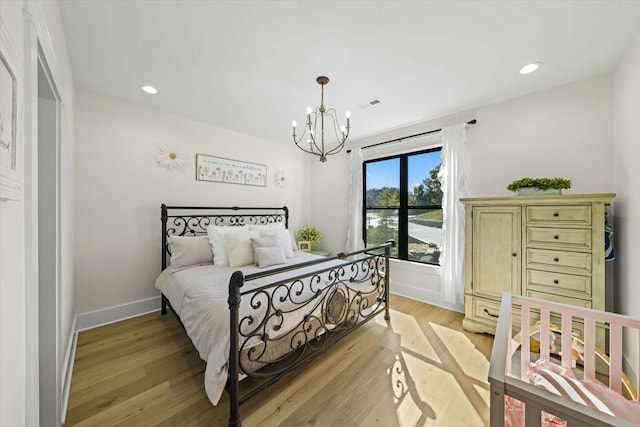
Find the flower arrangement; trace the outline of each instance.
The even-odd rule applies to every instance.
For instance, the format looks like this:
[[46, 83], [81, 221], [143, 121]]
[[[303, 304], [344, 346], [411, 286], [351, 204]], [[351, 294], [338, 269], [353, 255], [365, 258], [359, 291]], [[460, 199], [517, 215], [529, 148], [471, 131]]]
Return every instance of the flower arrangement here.
[[309, 225], [302, 226], [297, 235], [299, 240], [304, 241], [315, 242], [319, 242], [321, 239], [321, 234], [317, 227]]
[[514, 181], [507, 186], [507, 189], [514, 192], [521, 188], [537, 188], [541, 190], [558, 189], [558, 190], [571, 188], [571, 181], [563, 178], [530, 178], [526, 177]]

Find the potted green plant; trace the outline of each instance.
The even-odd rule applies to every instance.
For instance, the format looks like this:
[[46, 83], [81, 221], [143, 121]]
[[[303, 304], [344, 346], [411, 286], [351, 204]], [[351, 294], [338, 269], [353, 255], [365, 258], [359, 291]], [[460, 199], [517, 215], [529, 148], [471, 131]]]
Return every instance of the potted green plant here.
[[301, 242], [309, 242], [309, 251], [311, 248], [311, 243], [316, 243], [320, 241], [322, 236], [320, 232], [317, 227], [310, 225], [304, 225], [298, 232], [297, 236], [299, 241], [299, 247]]
[[571, 188], [571, 181], [567, 179], [555, 177], [556, 178], [532, 178], [526, 177], [514, 181], [507, 186], [507, 190], [515, 192], [517, 196], [528, 195], [557, 194], [561, 194], [563, 189], [567, 189]]

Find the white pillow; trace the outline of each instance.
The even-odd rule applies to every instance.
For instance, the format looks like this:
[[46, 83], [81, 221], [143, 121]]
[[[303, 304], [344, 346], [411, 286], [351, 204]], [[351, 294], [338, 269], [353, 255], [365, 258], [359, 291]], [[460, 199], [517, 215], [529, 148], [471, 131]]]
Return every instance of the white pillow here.
[[260, 237], [275, 236], [279, 236], [282, 242], [281, 245], [284, 251], [286, 258], [294, 258], [295, 256], [292, 248], [291, 237], [289, 230], [282, 228], [283, 229], [273, 228], [260, 229]]
[[298, 249], [295, 237], [294, 238], [293, 232], [294, 231], [290, 230], [290, 238], [292, 250], [294, 252], [298, 250]]
[[229, 263], [229, 267], [238, 267], [253, 264], [254, 262], [253, 248], [251, 244], [251, 238], [258, 238], [259, 236], [257, 231], [241, 230], [229, 230], [225, 232], [225, 236], [226, 248], [228, 253]]
[[258, 261], [255, 252], [256, 248], [265, 247], [279, 247], [283, 244], [279, 235], [273, 235], [275, 236], [270, 236], [255, 238], [251, 238], [251, 244], [253, 248], [254, 252], [254, 256], [255, 264], [258, 265]]
[[213, 255], [209, 241], [207, 236], [190, 237], [184, 236], [169, 236], [168, 239], [171, 256], [171, 271], [175, 272], [192, 266], [213, 264]]
[[[249, 224], [249, 228], [252, 230], [257, 230], [260, 232], [261, 236], [266, 235], [271, 235], [276, 234], [274, 230], [286, 230], [284, 222], [276, 222], [278, 223], [262, 224]], [[283, 236], [283, 247], [285, 254], [287, 258], [295, 258], [294, 252], [298, 250], [296, 240], [293, 235], [293, 231], [289, 231], [289, 236], [288, 240]], [[284, 247], [289, 241], [291, 248], [290, 252], [288, 248]]]
[[[222, 226], [210, 225], [207, 229], [209, 239], [213, 252], [213, 262], [216, 267], [229, 267], [229, 260], [225, 238], [225, 232], [244, 228], [240, 226]], [[243, 229], [247, 231], [247, 228]]]
[[283, 222], [275, 222], [277, 223], [259, 224], [249, 224], [249, 229], [252, 230], [262, 231], [272, 229], [285, 229], [285, 226]]
[[280, 244], [280, 246], [266, 247], [256, 247], [255, 250], [256, 261], [259, 268], [262, 268], [274, 265], [282, 264], [286, 264], [286, 259], [283, 248]]

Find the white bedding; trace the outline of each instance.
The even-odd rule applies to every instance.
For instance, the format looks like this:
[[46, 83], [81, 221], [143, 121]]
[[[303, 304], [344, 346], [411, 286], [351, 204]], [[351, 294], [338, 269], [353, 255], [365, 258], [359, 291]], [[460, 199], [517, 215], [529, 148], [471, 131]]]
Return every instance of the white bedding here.
[[[186, 269], [173, 273], [167, 268], [160, 274], [155, 285], [167, 298], [178, 315], [200, 356], [207, 364], [205, 374], [205, 387], [208, 397], [215, 406], [219, 402], [227, 380], [229, 348], [229, 311], [227, 302], [229, 281], [233, 272], [240, 270], [247, 274], [278, 268], [283, 266], [275, 266], [265, 269], [250, 265], [239, 268], [224, 268], [206, 265]], [[242, 292], [272, 283], [279, 278], [291, 276], [292, 272], [288, 272], [247, 282], [242, 288]], [[304, 262], [319, 257], [305, 252], [295, 252], [295, 258], [288, 260], [288, 264]], [[296, 275], [313, 271], [319, 268], [332, 265], [328, 263], [295, 270]], [[240, 318], [248, 311], [249, 298], [244, 298], [241, 303]], [[333, 261], [334, 265], [342, 261]]]

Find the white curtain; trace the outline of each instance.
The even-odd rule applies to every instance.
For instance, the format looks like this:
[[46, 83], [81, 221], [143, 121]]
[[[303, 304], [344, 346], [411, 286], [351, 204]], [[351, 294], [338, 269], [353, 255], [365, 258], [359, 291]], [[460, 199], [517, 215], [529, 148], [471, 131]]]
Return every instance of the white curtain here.
[[359, 147], [357, 150], [352, 150], [350, 154], [350, 167], [349, 184], [350, 188], [349, 219], [349, 227], [347, 239], [347, 245], [346, 250], [350, 252], [365, 248], [362, 233], [362, 207], [363, 209], [362, 191], [363, 181], [362, 172], [363, 156], [362, 151]]
[[441, 295], [444, 300], [452, 304], [463, 303], [464, 287], [464, 207], [459, 199], [467, 195], [465, 186], [467, 166], [466, 135], [466, 123], [444, 128], [441, 133], [442, 142], [441, 165], [438, 176], [443, 194], [442, 206], [443, 210], [443, 236], [441, 246], [440, 262], [441, 268]]

